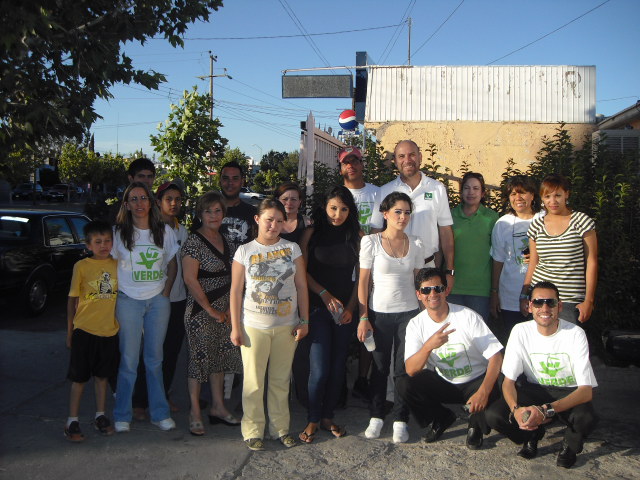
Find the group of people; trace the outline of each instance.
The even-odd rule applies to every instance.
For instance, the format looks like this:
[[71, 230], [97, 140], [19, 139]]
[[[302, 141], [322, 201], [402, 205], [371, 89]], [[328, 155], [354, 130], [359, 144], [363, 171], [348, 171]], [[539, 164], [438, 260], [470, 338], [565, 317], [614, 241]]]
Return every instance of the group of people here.
[[[69, 341], [72, 351], [69, 379], [73, 380], [71, 410], [65, 433], [71, 440], [83, 438], [76, 420], [81, 389], [91, 375], [96, 376], [96, 428], [107, 435], [114, 430], [104, 412], [106, 385], [116, 362], [108, 353], [118, 349], [100, 344], [119, 332], [120, 359], [116, 384], [115, 431], [129, 431], [139, 358], [143, 358], [150, 420], [164, 430], [174, 428], [168, 400], [177, 355], [166, 355], [180, 333], [165, 334], [174, 314], [173, 290], [184, 281], [187, 300], [176, 298], [175, 318], [181, 318], [189, 349], [190, 433], [205, 434], [200, 407], [200, 384], [209, 382], [212, 395], [209, 423], [240, 424], [244, 441], [250, 450], [264, 450], [265, 428], [286, 447], [313, 442], [319, 428], [340, 439], [348, 430], [334, 421], [334, 411], [344, 390], [347, 355], [353, 336], [374, 351], [361, 350], [358, 382], [368, 383], [370, 422], [364, 433], [367, 438], [379, 438], [386, 414], [387, 380], [391, 371], [394, 382], [393, 442], [407, 442], [410, 414], [426, 432], [424, 441], [435, 442], [458, 417], [442, 403], [461, 403], [470, 416], [466, 445], [477, 450], [492, 427], [522, 445], [519, 456], [533, 458], [546, 424], [559, 417], [568, 427], [557, 465], [570, 468], [597, 420], [591, 404], [591, 389], [597, 385], [590, 365], [585, 333], [575, 324], [587, 321], [592, 312], [597, 276], [597, 242], [593, 220], [569, 208], [570, 185], [563, 176], [549, 175], [538, 188], [531, 178], [519, 175], [508, 179], [503, 193], [507, 213], [502, 217], [485, 206], [486, 188], [482, 174], [468, 171], [460, 181], [460, 205], [450, 210], [445, 186], [420, 171], [422, 155], [416, 142], [404, 139], [393, 150], [399, 177], [380, 188], [364, 182], [362, 153], [354, 146], [341, 150], [338, 159], [344, 184], [334, 187], [309, 219], [301, 213], [302, 190], [289, 181], [255, 209], [238, 198], [245, 174], [236, 162], [221, 168], [221, 193], [209, 192], [198, 199], [192, 234], [180, 236], [178, 194], [163, 202], [167, 191], [181, 193], [178, 183], [163, 184], [153, 197], [147, 183], [137, 181], [132, 169], [113, 232], [93, 222], [87, 228], [87, 245], [95, 256], [77, 263], [69, 299]], [[291, 435], [288, 396], [294, 356], [303, 354], [309, 367], [296, 381], [306, 383], [308, 424], [297, 436]], [[115, 310], [107, 335], [83, 328], [83, 305], [88, 313], [98, 298]], [[223, 404], [224, 373], [242, 373], [242, 420], [236, 419]], [[509, 337], [506, 351], [487, 325], [491, 315], [501, 318]], [[83, 263], [111, 279], [110, 293], [82, 270]], [[76, 330], [86, 330], [94, 341], [77, 354]], [[112, 265], [103, 274], [96, 262]], [[84, 357], [89, 364], [76, 373]]]

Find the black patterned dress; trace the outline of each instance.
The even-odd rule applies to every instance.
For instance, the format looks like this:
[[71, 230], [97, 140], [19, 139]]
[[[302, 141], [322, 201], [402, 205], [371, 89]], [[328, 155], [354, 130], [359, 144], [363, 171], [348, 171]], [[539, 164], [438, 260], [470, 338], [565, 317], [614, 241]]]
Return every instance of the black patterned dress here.
[[[188, 377], [203, 383], [209, 380], [209, 376], [214, 373], [242, 373], [242, 363], [239, 347], [235, 347], [230, 340], [231, 325], [216, 322], [188, 293], [184, 320], [189, 352]], [[231, 262], [236, 248], [223, 234], [224, 252], [219, 252], [201, 233], [195, 232], [189, 236], [181, 250], [182, 257], [189, 256], [199, 262], [198, 280], [212, 307], [217, 310], [224, 312], [229, 308], [231, 277]]]

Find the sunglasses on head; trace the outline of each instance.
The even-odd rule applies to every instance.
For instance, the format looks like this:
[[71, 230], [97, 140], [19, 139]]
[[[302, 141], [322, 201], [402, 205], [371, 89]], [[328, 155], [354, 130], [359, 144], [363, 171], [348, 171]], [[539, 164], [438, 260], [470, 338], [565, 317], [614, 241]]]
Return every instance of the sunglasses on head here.
[[440, 285], [436, 286], [428, 286], [422, 287], [419, 289], [420, 293], [424, 294], [425, 295], [429, 295], [433, 290], [437, 293], [441, 293], [445, 291], [446, 287], [443, 285]]
[[553, 298], [535, 298], [537, 299], [532, 299], [531, 302], [534, 306], [539, 308], [546, 304], [547, 305], [552, 308], [556, 307], [558, 304], [558, 300]]

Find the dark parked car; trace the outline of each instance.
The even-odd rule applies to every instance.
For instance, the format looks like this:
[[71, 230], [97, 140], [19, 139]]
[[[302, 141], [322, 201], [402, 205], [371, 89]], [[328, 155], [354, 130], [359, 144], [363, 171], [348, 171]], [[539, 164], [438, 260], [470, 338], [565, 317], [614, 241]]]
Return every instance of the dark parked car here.
[[[12, 195], [12, 199], [31, 199], [33, 191], [33, 183], [29, 182], [26, 182], [19, 185], [13, 190]], [[43, 188], [40, 184], [36, 183], [36, 198], [39, 199], [43, 196]]]
[[46, 201], [53, 201], [55, 200], [61, 202], [65, 201], [69, 199], [73, 199], [77, 196], [77, 192], [76, 188], [70, 185], [66, 184], [55, 184], [46, 192], [45, 197]]
[[44, 311], [51, 290], [58, 287], [68, 289], [73, 268], [76, 261], [89, 255], [84, 243], [83, 227], [90, 219], [80, 213], [31, 209], [1, 209], [0, 214], [0, 295], [13, 301], [20, 299], [33, 315]]

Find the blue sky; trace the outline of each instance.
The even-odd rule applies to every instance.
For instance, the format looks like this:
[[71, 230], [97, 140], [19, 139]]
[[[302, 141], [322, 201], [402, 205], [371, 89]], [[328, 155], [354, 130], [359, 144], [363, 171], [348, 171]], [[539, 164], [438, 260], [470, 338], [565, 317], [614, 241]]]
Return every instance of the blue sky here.
[[[640, 100], [640, 61], [637, 20], [640, 16], [640, 0], [395, 0], [314, 1], [306, 0], [226, 0], [223, 7], [211, 15], [209, 23], [194, 23], [185, 36], [185, 49], [174, 49], [164, 40], [149, 40], [145, 45], [127, 44], [124, 48], [137, 68], [150, 69], [166, 74], [167, 82], [156, 92], [135, 85], [119, 85], [112, 89], [114, 99], [95, 102], [96, 111], [105, 118], [94, 125], [96, 151], [128, 154], [140, 148], [149, 156], [154, 155], [148, 136], [157, 133], [157, 125], [168, 117], [170, 103], [178, 103], [184, 89], [189, 90], [196, 84], [202, 93], [208, 92], [209, 83], [196, 77], [209, 74], [209, 49], [217, 58], [213, 74], [222, 75], [225, 67], [232, 78], [214, 78], [214, 113], [225, 126], [220, 131], [232, 147], [238, 147], [247, 155], [259, 158], [269, 150], [290, 151], [299, 149], [299, 124], [311, 110], [320, 125], [338, 130], [338, 114], [352, 105], [350, 99], [281, 99], [281, 72], [285, 69], [355, 65], [355, 51], [367, 51], [376, 64], [401, 65], [407, 62], [408, 38], [407, 17], [412, 17], [411, 64], [416, 65], [486, 65], [491, 63], [499, 65], [595, 65], [597, 69], [597, 113], [611, 115]], [[351, 31], [347, 33], [312, 36], [314, 47], [301, 34], [299, 26], [310, 34]], [[290, 36], [285, 38], [232, 39], [233, 37], [263, 37]]]

